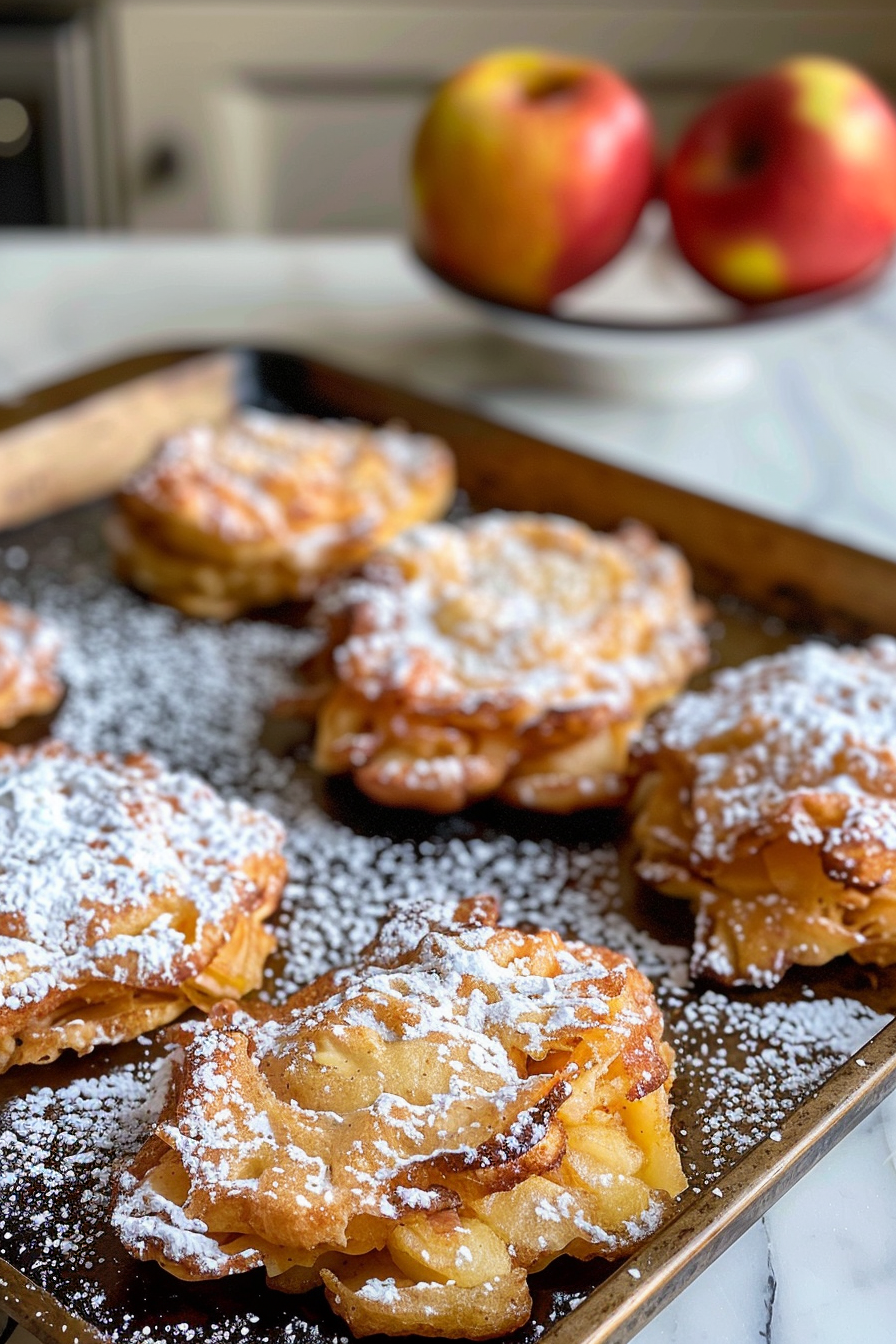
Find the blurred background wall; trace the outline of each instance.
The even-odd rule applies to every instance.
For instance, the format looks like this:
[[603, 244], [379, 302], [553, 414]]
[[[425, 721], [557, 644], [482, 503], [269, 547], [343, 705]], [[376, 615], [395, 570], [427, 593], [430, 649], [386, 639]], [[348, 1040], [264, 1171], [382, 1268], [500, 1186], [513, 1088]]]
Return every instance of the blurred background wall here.
[[783, 5], [777, 0], [692, 0], [688, 3], [510, 0], [468, 4], [460, 0], [328, 0], [106, 0], [64, 5], [33, 3], [0, 6], [0, 225], [47, 224], [148, 230], [299, 231], [397, 228], [403, 218], [408, 144], [417, 116], [434, 85], [451, 70], [485, 49], [511, 45], [549, 46], [604, 59], [636, 81], [652, 105], [663, 137], [670, 139], [696, 108], [729, 80], [796, 52], [825, 52], [851, 60], [896, 95], [896, 0], [877, 0], [857, 6], [839, 0]]

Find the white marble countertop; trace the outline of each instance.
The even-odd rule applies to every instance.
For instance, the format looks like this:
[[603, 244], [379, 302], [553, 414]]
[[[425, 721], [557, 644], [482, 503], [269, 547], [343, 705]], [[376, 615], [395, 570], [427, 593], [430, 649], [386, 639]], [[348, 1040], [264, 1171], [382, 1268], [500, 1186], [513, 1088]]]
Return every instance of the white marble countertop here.
[[[606, 402], [583, 390], [558, 363], [489, 333], [464, 309], [434, 290], [394, 239], [144, 239], [7, 233], [0, 244], [0, 400], [124, 353], [181, 343], [236, 340], [292, 347], [461, 403], [556, 441], [896, 558], [896, 282], [890, 280], [855, 314], [814, 334], [803, 331], [763, 353], [758, 376], [746, 390], [728, 401], [663, 409]], [[639, 1344], [835, 1344], [858, 1331], [864, 1344], [891, 1344], [896, 1336], [896, 1100], [887, 1101], [637, 1337]]]

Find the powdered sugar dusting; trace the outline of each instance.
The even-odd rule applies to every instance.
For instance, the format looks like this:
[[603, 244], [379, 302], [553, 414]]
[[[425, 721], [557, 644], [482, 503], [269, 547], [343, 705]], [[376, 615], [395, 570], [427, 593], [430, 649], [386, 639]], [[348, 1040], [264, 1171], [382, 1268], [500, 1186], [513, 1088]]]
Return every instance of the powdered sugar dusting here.
[[[817, 641], [795, 646], [777, 655], [716, 673], [709, 691], [685, 695], [660, 714], [644, 735], [643, 752], [682, 753], [689, 758], [693, 770], [690, 805], [696, 827], [690, 844], [696, 863], [730, 862], [738, 843], [753, 835], [759, 844], [772, 827], [786, 821], [787, 835], [796, 845], [826, 845], [833, 853], [846, 846], [872, 843], [896, 854], [896, 640], [880, 636], [859, 649], [835, 649]], [[835, 828], [821, 827], [808, 802], [818, 795], [834, 795], [846, 804]]]
[[299, 567], [312, 564], [346, 537], [357, 538], [374, 531], [408, 503], [414, 489], [439, 469], [447, 470], [447, 450], [439, 441], [392, 424], [377, 430], [355, 422], [275, 415], [257, 409], [240, 413], [224, 428], [196, 425], [167, 440], [156, 455], [130, 482], [126, 491], [162, 513], [174, 512], [198, 529], [230, 544], [278, 541], [285, 561], [291, 557]]
[[[217, 943], [217, 927], [229, 923], [233, 910], [257, 904], [256, 887], [243, 869], [249, 859], [279, 849], [283, 831], [272, 818], [237, 801], [226, 802], [192, 775], [166, 771], [144, 756], [124, 762], [102, 755], [83, 756], [56, 742], [0, 756], [0, 1029], [13, 1033], [34, 1022], [34, 1006], [102, 980], [141, 989], [178, 986], [191, 972], [190, 954], [208, 931]], [[180, 924], [185, 904], [190, 910], [189, 932]]]
[[449, 707], [472, 714], [485, 704], [515, 710], [521, 723], [550, 709], [601, 708], [611, 721], [628, 717], [644, 692], [682, 683], [704, 660], [704, 641], [690, 587], [690, 575], [681, 555], [635, 524], [614, 535], [598, 534], [566, 517], [493, 511], [456, 524], [436, 523], [411, 528], [371, 561], [362, 575], [327, 595], [323, 607], [332, 615], [344, 609], [353, 613], [350, 637], [334, 651], [337, 675], [367, 699], [403, 692], [431, 711]]

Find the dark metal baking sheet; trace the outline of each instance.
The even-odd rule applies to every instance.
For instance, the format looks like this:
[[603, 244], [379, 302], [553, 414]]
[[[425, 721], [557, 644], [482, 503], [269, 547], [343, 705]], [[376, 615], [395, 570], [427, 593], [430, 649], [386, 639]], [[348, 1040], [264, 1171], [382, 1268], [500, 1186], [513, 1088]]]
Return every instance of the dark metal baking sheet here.
[[[718, 1254], [890, 1089], [896, 1079], [896, 1025], [887, 1025], [851, 1059], [851, 1037], [867, 1035], [896, 1004], [896, 977], [842, 961], [816, 971], [792, 971], [778, 989], [752, 994], [681, 985], [682, 956], [668, 955], [654, 976], [680, 1058], [674, 1094], [679, 1141], [692, 1185], [669, 1224], [620, 1264], [558, 1262], [532, 1280], [535, 1313], [519, 1344], [548, 1333], [557, 1344], [626, 1340]], [[718, 602], [713, 634], [716, 660], [733, 664], [812, 632], [832, 637], [896, 629], [894, 565], [555, 448], [449, 408], [289, 355], [242, 352], [231, 358], [234, 399], [278, 409], [408, 420], [414, 428], [442, 433], [456, 450], [471, 507], [507, 506], [562, 510], [601, 526], [639, 515], [685, 547], [703, 590]], [[26, 1161], [17, 1139], [0, 1157], [0, 1286], [11, 1313], [47, 1342], [238, 1344], [249, 1336], [262, 1344], [342, 1339], [346, 1331], [317, 1292], [296, 1298], [268, 1291], [260, 1272], [204, 1286], [183, 1284], [125, 1255], [97, 1209], [98, 1169], [49, 1183], [41, 1171], [10, 1173], [10, 1161]], [[458, 847], [477, 855], [483, 878], [515, 907], [577, 933], [577, 911], [624, 941], [627, 927], [669, 949], [685, 949], [690, 931], [686, 907], [654, 895], [632, 879], [626, 821], [617, 811], [545, 819], [487, 803], [446, 820], [390, 811], [367, 802], [346, 781], [314, 781], [302, 740], [267, 723], [258, 741], [307, 800], [318, 825], [366, 840], [379, 888], [387, 886], [397, 852], [407, 881], [440, 881]], [[107, 599], [139, 630], [150, 604], [117, 588], [109, 572], [102, 537], [102, 501], [0, 535], [0, 595], [39, 599], [52, 587], [57, 605], [68, 590], [74, 626], [101, 638], [96, 613]], [[0, 1080], [0, 1118], [8, 1134], [21, 1122], [23, 1099], [41, 1094], [40, 1113], [57, 1126], [54, 1143], [67, 1143], [65, 1102], [81, 1079], [96, 1080], [152, 1057], [155, 1045], [135, 1043], [47, 1066], [14, 1071]], [[53, 452], [65, 449], [67, 404], [97, 391], [116, 396], [124, 433], [134, 376], [169, 378], [180, 357], [165, 354], [56, 388], [5, 414], [6, 425], [54, 409]], [[721, 1088], [737, 1088], [742, 1075], [746, 1112], [732, 1143], [714, 1147], [710, 1139]], [[806, 1048], [788, 1055], [774, 1035], [791, 1019], [817, 1010], [821, 1026]], [[320, 922], [320, 889], [303, 907], [301, 893], [279, 917], [285, 943], [300, 938], [303, 918]], [[771, 1038], [752, 1043], [771, 1052], [767, 1069], [744, 1073], [744, 1043], [764, 1022]], [[519, 871], [539, 874], [543, 893], [521, 901], [515, 883]], [[619, 880], [602, 882], [593, 854], [619, 854]], [[162, 735], [170, 764], [196, 766], [191, 750]], [[272, 960], [267, 991], [276, 997], [288, 952]], [[186, 679], [172, 713], [187, 715], [196, 686]], [[331, 962], [350, 955], [335, 918]], [[315, 882], [326, 887], [328, 858], [317, 855]], [[76, 1226], [77, 1237], [53, 1246], [53, 1232]], [[164, 658], [165, 644], [146, 650], [149, 681], [154, 657]], [[247, 758], [242, 792], [252, 794], [253, 762]], [[825, 1024], [842, 1020], [848, 1029], [839, 1042]], [[301, 624], [300, 611], [276, 619]]]

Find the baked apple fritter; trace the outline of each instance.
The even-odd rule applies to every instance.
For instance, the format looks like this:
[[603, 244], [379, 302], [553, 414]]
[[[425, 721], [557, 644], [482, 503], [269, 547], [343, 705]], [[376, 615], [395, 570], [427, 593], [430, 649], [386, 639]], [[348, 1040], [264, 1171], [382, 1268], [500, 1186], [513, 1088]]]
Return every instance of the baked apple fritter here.
[[82, 1055], [100, 1044], [130, 1040], [149, 1028], [168, 1023], [194, 1005], [203, 1008], [224, 997], [231, 999], [259, 986], [263, 965], [275, 941], [262, 922], [277, 906], [285, 879], [282, 827], [266, 813], [223, 799], [194, 776], [165, 771], [150, 758], [81, 754], [58, 741], [33, 748], [6, 749], [0, 764], [0, 1073], [16, 1063], [48, 1063], [69, 1047]]
[[629, 741], [652, 709], [676, 693], [708, 656], [687, 564], [679, 553], [637, 523], [606, 536], [564, 517], [494, 512], [457, 525], [442, 523], [412, 529], [366, 563], [361, 576], [322, 596], [317, 617], [327, 628], [327, 650], [304, 669], [307, 688], [282, 710], [318, 716], [314, 764], [326, 774], [349, 772], [362, 792], [381, 803], [448, 813], [491, 794], [523, 808], [562, 813], [618, 802], [625, 797]]
[[696, 918], [692, 971], [732, 985], [773, 986], [792, 964], [816, 966], [847, 952], [856, 961], [886, 965], [896, 961], [896, 640], [878, 637], [863, 647], [836, 649], [814, 641], [715, 674], [709, 691], [687, 694], [659, 712], [647, 726], [634, 758], [646, 775], [640, 788], [635, 832], [641, 848], [639, 873], [661, 892], [690, 899]]
[[112, 1220], [129, 1251], [186, 1279], [212, 1279], [264, 1266], [271, 1287], [299, 1293], [323, 1283], [330, 1304], [358, 1336], [375, 1333], [485, 1338], [507, 1333], [525, 1322], [532, 1307], [525, 1276], [564, 1254], [583, 1259], [620, 1256], [656, 1228], [685, 1184], [671, 1132], [668, 1092], [672, 1059], [650, 984], [626, 957], [556, 935], [499, 927], [495, 900], [479, 896], [439, 910], [419, 904], [394, 913], [355, 965], [320, 977], [281, 1006], [219, 1004], [204, 1022], [171, 1029], [176, 1045], [166, 1103], [151, 1138], [118, 1177]]
[[438, 440], [391, 424], [379, 429], [353, 422], [282, 416], [246, 409], [224, 427], [195, 426], [170, 439], [121, 492], [108, 531], [120, 577], [142, 591], [193, 616], [228, 619], [247, 610], [311, 596], [323, 581], [351, 569], [409, 525], [442, 515], [454, 494], [454, 463], [448, 448]]

